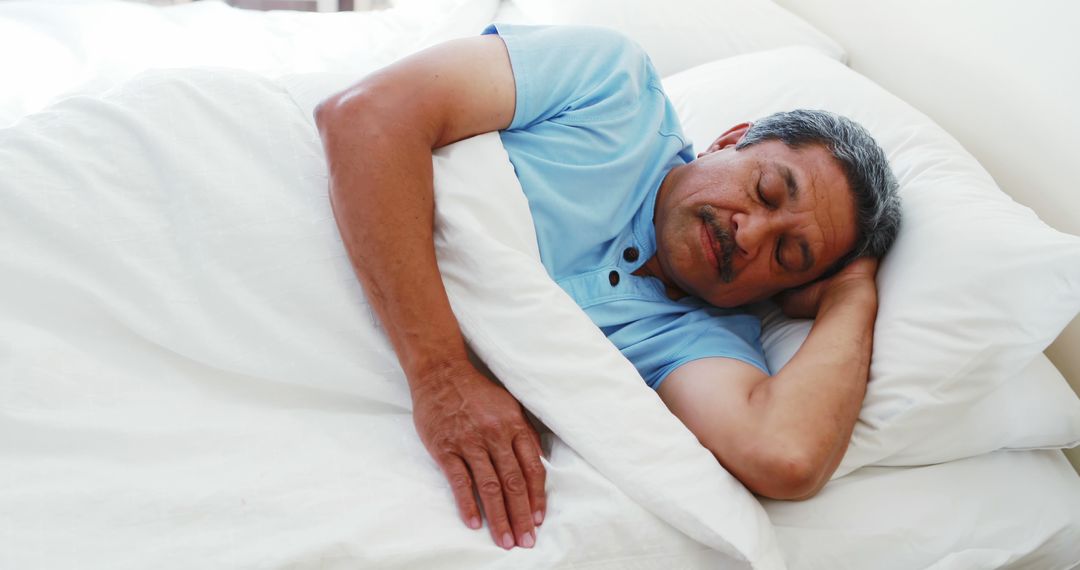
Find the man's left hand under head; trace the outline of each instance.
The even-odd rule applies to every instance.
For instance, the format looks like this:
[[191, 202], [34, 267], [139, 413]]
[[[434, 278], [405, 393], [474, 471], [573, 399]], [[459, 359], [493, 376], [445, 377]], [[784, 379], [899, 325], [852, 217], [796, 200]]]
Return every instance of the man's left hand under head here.
[[815, 318], [824, 307], [848, 296], [860, 294], [872, 294], [876, 297], [876, 287], [875, 278], [879, 262], [877, 258], [866, 257], [856, 259], [832, 277], [801, 288], [787, 290], [773, 297], [787, 316], [795, 318]]

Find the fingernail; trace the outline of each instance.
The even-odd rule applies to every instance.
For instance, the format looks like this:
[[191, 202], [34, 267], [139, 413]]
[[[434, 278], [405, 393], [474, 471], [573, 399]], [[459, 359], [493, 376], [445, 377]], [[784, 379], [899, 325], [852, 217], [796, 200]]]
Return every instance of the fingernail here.
[[514, 546], [514, 542], [511, 534], [508, 532], [504, 534], [502, 540], [504, 549], [510, 549]]
[[538, 511], [534, 512], [533, 518], [534, 520], [534, 524], [538, 525], [542, 524], [544, 518], [542, 513], [538, 510]]
[[533, 531], [528, 532], [523, 535], [521, 539], [521, 546], [525, 548], [531, 548], [535, 545], [535, 540], [533, 536]]
[[478, 517], [471, 517], [467, 523], [469, 527], [475, 530], [480, 528], [481, 523]]

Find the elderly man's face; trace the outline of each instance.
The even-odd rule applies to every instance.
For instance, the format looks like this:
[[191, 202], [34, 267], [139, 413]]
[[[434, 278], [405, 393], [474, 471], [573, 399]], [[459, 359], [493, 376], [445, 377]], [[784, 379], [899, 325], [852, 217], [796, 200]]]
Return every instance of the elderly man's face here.
[[780, 141], [767, 141], [736, 151], [734, 146], [749, 126], [744, 124], [729, 130], [692, 163], [672, 170], [660, 188], [654, 217], [657, 239], [657, 261], [669, 285], [720, 307], [732, 307], [768, 298], [779, 292], [812, 281], [855, 246], [855, 202], [842, 169], [824, 146], [811, 145], [795, 150]]

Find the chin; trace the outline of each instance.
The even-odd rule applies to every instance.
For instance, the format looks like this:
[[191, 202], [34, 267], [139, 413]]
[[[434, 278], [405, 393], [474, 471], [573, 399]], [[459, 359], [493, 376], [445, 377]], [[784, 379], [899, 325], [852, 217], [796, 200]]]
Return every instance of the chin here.
[[747, 304], [742, 302], [733, 302], [729, 300], [722, 300], [724, 299], [713, 301], [714, 300], [705, 299], [709, 304], [719, 308], [726, 309], [730, 309], [738, 307]]
[[716, 295], [711, 299], [704, 296], [699, 297], [715, 307], [726, 309], [732, 309], [744, 306], [767, 299], [770, 295], [760, 295], [749, 297], [742, 295], [734, 295], [721, 293]]

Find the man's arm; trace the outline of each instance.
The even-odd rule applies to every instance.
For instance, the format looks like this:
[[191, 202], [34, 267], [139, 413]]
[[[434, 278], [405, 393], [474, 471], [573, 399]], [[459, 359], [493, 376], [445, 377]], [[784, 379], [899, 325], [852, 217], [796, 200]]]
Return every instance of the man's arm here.
[[771, 377], [751, 365], [729, 358], [711, 358], [694, 361], [675, 369], [664, 381], [657, 391], [666, 404], [733, 475], [756, 494], [777, 499], [804, 499], [813, 496], [825, 485], [845, 454], [864, 397], [868, 378], [877, 301], [875, 284], [876, 260], [861, 258], [832, 278], [786, 298], [784, 311], [817, 317], [806, 342], [784, 368]]
[[535, 529], [546, 510], [539, 438], [524, 416], [519, 403], [504, 389], [484, 377], [468, 362], [464, 340], [451, 308], [437, 267], [433, 241], [433, 187], [432, 150], [480, 133], [508, 128], [515, 111], [515, 84], [506, 48], [498, 36], [483, 36], [449, 42], [406, 58], [321, 103], [315, 113], [328, 161], [333, 211], [346, 248], [369, 301], [377, 313], [404, 369], [412, 393], [414, 423], [421, 439], [449, 480], [463, 521], [479, 529], [479, 512], [472, 492], [475, 484], [495, 542], [505, 548], [534, 545]]

